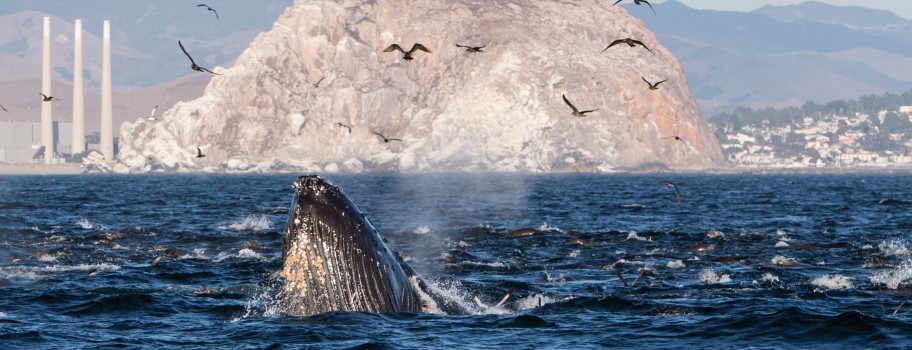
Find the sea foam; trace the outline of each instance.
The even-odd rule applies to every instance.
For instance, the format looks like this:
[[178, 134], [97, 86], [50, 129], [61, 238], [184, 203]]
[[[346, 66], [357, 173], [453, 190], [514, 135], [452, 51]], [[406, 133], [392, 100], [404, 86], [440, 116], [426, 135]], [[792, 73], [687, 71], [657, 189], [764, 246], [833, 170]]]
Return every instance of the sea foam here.
[[246, 218], [239, 222], [232, 223], [226, 226], [218, 226], [218, 229], [226, 229], [240, 232], [253, 231], [260, 231], [271, 230], [272, 227], [268, 219], [265, 215], [248, 215]]
[[821, 276], [813, 279], [811, 283], [816, 286], [825, 288], [838, 290], [845, 289], [850, 289], [854, 288], [854, 285], [852, 279], [846, 276], [841, 275], [837, 275], [832, 276], [828, 275]]

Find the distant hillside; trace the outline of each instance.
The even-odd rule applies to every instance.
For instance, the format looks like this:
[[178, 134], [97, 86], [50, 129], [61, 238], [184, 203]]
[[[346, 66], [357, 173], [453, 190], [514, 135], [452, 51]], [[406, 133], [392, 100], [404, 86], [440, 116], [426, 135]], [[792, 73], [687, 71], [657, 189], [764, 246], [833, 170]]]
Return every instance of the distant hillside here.
[[695, 97], [704, 115], [710, 116], [742, 106], [755, 107], [799, 106], [807, 101], [819, 102], [856, 98], [863, 95], [906, 91], [912, 84], [912, 23], [888, 12], [854, 7], [841, 7], [812, 2], [791, 6], [768, 6], [751, 13], [730, 12], [692, 9], [675, 0], [655, 5], [657, 15], [627, 6], [629, 12], [641, 19], [678, 58], [684, 66]]
[[858, 162], [853, 157], [860, 157], [871, 164], [878, 159], [885, 164], [889, 162], [912, 165], [910, 154], [912, 150], [912, 90], [899, 94], [866, 95], [857, 99], [833, 101], [823, 104], [809, 102], [799, 107], [753, 109], [740, 107], [729, 113], [724, 113], [714, 118], [710, 124], [719, 138], [727, 158], [737, 164], [743, 165], [760, 163], [785, 165], [800, 162], [811, 164], [834, 165]]
[[816, 1], [807, 1], [800, 4], [777, 6], [767, 5], [753, 12], [783, 22], [813, 22], [838, 25], [861, 30], [874, 34], [910, 34], [909, 21], [889, 11], [866, 8], [862, 6], [835, 6]]
[[41, 0], [3, 0], [0, 10], [0, 63], [5, 69], [0, 81], [40, 79], [42, 16], [52, 16], [52, 54], [55, 79], [71, 82], [73, 65], [73, 21], [80, 18], [83, 23], [85, 78], [88, 89], [98, 88], [100, 78], [102, 21], [108, 18], [111, 22], [112, 50], [112, 79], [115, 86], [145, 87], [165, 83], [191, 74], [189, 63], [178, 48], [177, 41], [181, 40], [199, 64], [209, 67], [230, 65], [258, 34], [269, 29], [281, 12], [291, 4], [292, 0], [220, 1], [216, 7], [222, 19], [217, 19], [214, 14], [189, 2], [145, 0]]

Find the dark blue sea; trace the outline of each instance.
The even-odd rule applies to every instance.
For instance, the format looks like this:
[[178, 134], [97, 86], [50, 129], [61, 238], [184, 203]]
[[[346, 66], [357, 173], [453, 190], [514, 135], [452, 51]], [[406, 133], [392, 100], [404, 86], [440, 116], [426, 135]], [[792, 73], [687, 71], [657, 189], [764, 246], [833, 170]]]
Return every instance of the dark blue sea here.
[[[324, 175], [355, 202], [388, 241], [426, 280], [473, 311], [473, 315], [333, 313], [306, 317], [290, 314], [276, 301], [282, 257], [282, 237], [293, 195], [291, 185], [297, 175], [174, 175], [0, 176], [0, 349], [56, 348], [431, 349], [730, 348], [900, 348], [912, 346], [912, 217], [912, 175], [677, 175], [524, 175], [504, 174], [404, 175], [398, 174]], [[668, 181], [678, 184], [682, 200], [678, 200]], [[491, 306], [512, 290], [506, 303], [498, 307]]]

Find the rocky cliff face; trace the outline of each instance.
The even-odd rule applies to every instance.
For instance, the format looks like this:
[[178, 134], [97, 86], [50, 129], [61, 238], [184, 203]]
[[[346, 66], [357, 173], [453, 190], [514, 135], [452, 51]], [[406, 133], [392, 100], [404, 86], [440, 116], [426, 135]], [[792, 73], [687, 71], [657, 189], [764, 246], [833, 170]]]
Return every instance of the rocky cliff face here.
[[[359, 0], [333, 1], [299, 0], [282, 15], [271, 31], [261, 34], [229, 69], [217, 68], [203, 98], [177, 104], [156, 122], [140, 120], [122, 125], [118, 171], [146, 171], [158, 169], [186, 169], [208, 171], [262, 171], [287, 168], [312, 171], [604, 171], [651, 169], [694, 170], [724, 165], [719, 143], [698, 112], [680, 64], [639, 21], [607, 1], [467, 0], [437, 1]], [[417, 52], [409, 62], [398, 52], [384, 53], [383, 49], [395, 42], [408, 49], [415, 41], [426, 45], [433, 53]], [[652, 49], [654, 55], [641, 47], [616, 46], [600, 53], [612, 40], [628, 37], [639, 39]], [[564, 93], [580, 109], [600, 109], [584, 118], [573, 117], [561, 98]], [[640, 77], [653, 81], [668, 79], [658, 90], [650, 90]], [[485, 46], [483, 53], [469, 53], [455, 44]], [[385, 143], [373, 131], [405, 140]], [[340, 122], [352, 126], [351, 132], [335, 124]], [[197, 146], [207, 157], [195, 158]], [[665, 138], [678, 135], [687, 143]], [[325, 76], [318, 88], [312, 84]]]

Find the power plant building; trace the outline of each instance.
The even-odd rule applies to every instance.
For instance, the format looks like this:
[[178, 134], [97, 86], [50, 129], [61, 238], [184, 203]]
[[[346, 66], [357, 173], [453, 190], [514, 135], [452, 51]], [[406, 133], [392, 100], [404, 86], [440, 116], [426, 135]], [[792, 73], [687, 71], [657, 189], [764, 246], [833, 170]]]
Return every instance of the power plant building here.
[[[110, 32], [110, 23], [107, 19], [103, 23], [102, 58], [102, 71], [100, 133], [93, 135], [85, 135], [83, 62], [82, 57], [82, 20], [75, 20], [74, 43], [74, 63], [73, 116], [72, 121], [54, 121], [51, 116], [54, 103], [61, 103], [57, 101], [42, 101], [39, 95], [35, 97], [36, 103], [40, 103], [41, 118], [39, 122], [25, 121], [0, 121], [0, 163], [34, 163], [55, 164], [65, 162], [66, 156], [76, 155], [86, 151], [100, 151], [104, 156], [106, 161], [113, 161], [117, 150], [113, 133]], [[52, 97], [51, 86], [50, 17], [44, 17], [42, 42], [41, 93]], [[74, 144], [73, 139], [79, 139]]]

